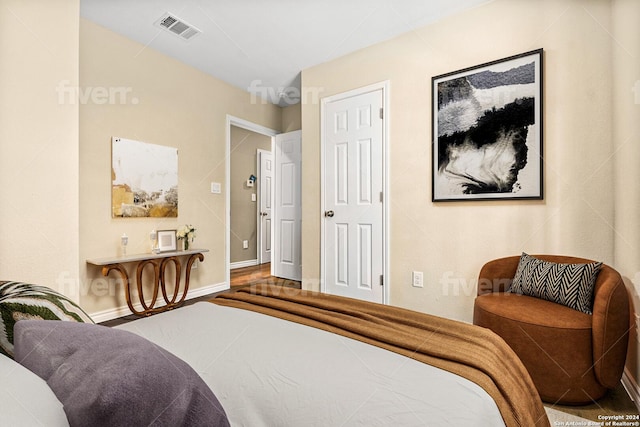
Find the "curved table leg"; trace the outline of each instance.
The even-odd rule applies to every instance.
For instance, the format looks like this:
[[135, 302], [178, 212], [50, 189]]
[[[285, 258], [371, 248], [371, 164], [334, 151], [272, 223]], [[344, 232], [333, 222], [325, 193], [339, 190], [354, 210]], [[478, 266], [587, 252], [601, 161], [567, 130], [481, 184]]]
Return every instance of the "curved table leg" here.
[[[149, 312], [150, 310], [152, 311], [157, 301], [158, 293], [158, 288], [157, 284], [159, 280], [161, 274], [160, 270], [159, 265], [155, 260], [144, 260], [139, 262], [136, 268], [136, 281], [138, 293], [138, 297], [139, 301], [143, 308], [143, 313]], [[153, 266], [154, 275], [153, 280], [154, 285], [153, 288], [153, 293], [151, 301], [149, 305], [147, 305], [145, 300], [143, 288], [142, 277], [143, 272], [145, 267], [149, 264]]]
[[186, 270], [185, 275], [185, 286], [183, 294], [181, 298], [178, 302], [179, 305], [185, 300], [189, 286], [190, 276], [191, 271], [193, 263], [197, 260], [203, 261], [204, 257], [202, 253], [198, 253], [190, 256], [187, 262]]
[[[107, 265], [102, 268], [102, 275], [106, 277], [113, 270], [118, 272], [123, 282], [126, 301], [129, 308], [133, 314], [140, 316], [148, 316], [157, 313], [170, 310], [183, 304], [186, 298], [189, 286], [190, 275], [193, 264], [196, 260], [203, 261], [204, 257], [202, 253], [196, 253], [189, 256], [186, 266], [184, 287], [180, 299], [176, 301], [180, 292], [181, 264], [178, 258], [174, 256], [165, 258], [159, 263], [154, 260], [144, 260], [139, 262], [136, 268], [136, 286], [138, 294], [138, 298], [143, 310], [136, 310], [132, 303], [131, 288], [127, 271], [122, 264], [116, 263]], [[148, 264], [152, 264], [154, 270], [153, 289], [153, 293], [151, 301], [148, 305], [144, 297], [144, 290], [142, 278], [144, 269]], [[174, 290], [171, 298], [168, 297], [165, 280], [165, 274], [166, 268], [169, 263], [174, 263], [176, 277]], [[158, 299], [158, 295], [161, 290], [166, 305], [159, 307], [155, 307]]]
[[[160, 268], [160, 283], [162, 291], [163, 297], [167, 306], [173, 307], [179, 291], [180, 286], [181, 270], [181, 265], [177, 257], [171, 257], [163, 259]], [[173, 295], [170, 301], [168, 297], [166, 289], [165, 275], [165, 271], [167, 266], [171, 261], [174, 265], [175, 269], [175, 282]]]
[[126, 301], [129, 308], [132, 312], [137, 315], [144, 315], [144, 312], [137, 311], [133, 306], [131, 300], [130, 285], [128, 275], [126, 269], [120, 264], [110, 264], [102, 268], [102, 273], [106, 278], [112, 270], [116, 270], [120, 275], [123, 282], [125, 294]]

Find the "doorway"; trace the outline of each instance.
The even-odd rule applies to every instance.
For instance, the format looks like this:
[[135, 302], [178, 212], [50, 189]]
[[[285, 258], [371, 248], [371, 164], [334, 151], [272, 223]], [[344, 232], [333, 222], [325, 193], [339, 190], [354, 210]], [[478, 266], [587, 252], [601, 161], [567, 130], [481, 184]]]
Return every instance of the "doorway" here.
[[[272, 152], [273, 146], [273, 139], [278, 132], [274, 130], [227, 114], [226, 124], [225, 189], [226, 208], [225, 265], [226, 276], [225, 283], [230, 287], [231, 279], [231, 269], [253, 266], [257, 265], [257, 235], [256, 218], [258, 213], [257, 209], [257, 194], [254, 187], [248, 185], [252, 174], [242, 173], [232, 180], [232, 159], [235, 150], [232, 146], [232, 133], [237, 132], [240, 136], [234, 145], [242, 145], [243, 134], [262, 137], [268, 140], [266, 151]], [[236, 213], [243, 213], [241, 222], [246, 226], [248, 231], [251, 226], [254, 231], [240, 232], [232, 230], [232, 225], [238, 222], [236, 218], [232, 221], [232, 209]], [[258, 148], [254, 145], [248, 144], [245, 148], [252, 147], [250, 169], [255, 169], [257, 163], [255, 158]], [[238, 202], [232, 203], [232, 193], [240, 193]], [[256, 194], [254, 202], [252, 194]], [[234, 261], [232, 265], [232, 251]], [[253, 248], [250, 246], [253, 241]]]
[[[293, 238], [289, 238], [292, 230], [299, 230], [301, 218], [300, 196], [291, 198], [291, 194], [299, 194], [301, 185], [300, 176], [300, 157], [296, 163], [291, 161], [291, 157], [288, 153], [289, 148], [296, 147], [298, 154], [300, 149], [300, 132], [281, 134], [274, 130], [228, 115], [226, 130], [225, 183], [226, 205], [226, 222], [227, 226], [225, 259], [226, 275], [226, 284], [231, 285], [231, 269], [242, 268], [257, 265], [263, 254], [258, 254], [260, 242], [271, 238], [270, 271], [274, 276], [294, 280], [299, 280], [298, 276], [287, 275], [287, 264], [292, 258], [301, 272], [299, 232]], [[254, 158], [246, 163], [252, 163], [255, 173], [241, 172], [239, 176], [232, 177], [233, 169], [231, 164], [238, 145], [246, 144]], [[273, 168], [271, 185], [263, 186], [262, 194], [258, 193], [260, 185], [256, 185], [259, 176], [258, 149], [271, 152]], [[260, 235], [258, 225], [265, 217], [258, 204], [265, 196], [267, 191], [273, 202], [273, 218], [270, 222], [269, 235]], [[237, 231], [234, 225], [242, 220], [236, 217], [236, 213], [243, 213], [245, 223], [250, 222], [249, 216], [253, 215], [253, 230]], [[247, 143], [249, 137], [244, 138], [245, 134], [254, 137], [267, 137], [269, 147], [256, 147]], [[298, 223], [292, 226], [289, 208], [291, 199], [297, 207]], [[279, 181], [288, 185], [278, 185], [278, 172], [294, 170], [298, 171], [294, 175], [286, 174], [286, 178]], [[232, 195], [236, 191], [240, 192], [239, 202], [232, 202]], [[232, 133], [241, 133], [239, 137], [232, 148]], [[298, 135], [297, 140], [291, 138], [291, 134]], [[247, 212], [240, 211], [243, 203]], [[263, 228], [269, 226], [263, 223]], [[297, 178], [291, 180], [292, 175]]]
[[[262, 240], [260, 233], [265, 227], [261, 227], [263, 221], [268, 225], [268, 220], [260, 221], [260, 205], [263, 201], [264, 194], [260, 194], [260, 189], [271, 185], [270, 181], [264, 182], [264, 178], [257, 167], [259, 159], [271, 154], [272, 137], [235, 126], [231, 126], [230, 139], [231, 156], [230, 201], [231, 216], [230, 221], [230, 264], [232, 269], [257, 265], [270, 262], [270, 258], [264, 258], [264, 254], [260, 247]], [[270, 233], [265, 233], [264, 237], [270, 237]], [[267, 196], [271, 191], [266, 191]]]

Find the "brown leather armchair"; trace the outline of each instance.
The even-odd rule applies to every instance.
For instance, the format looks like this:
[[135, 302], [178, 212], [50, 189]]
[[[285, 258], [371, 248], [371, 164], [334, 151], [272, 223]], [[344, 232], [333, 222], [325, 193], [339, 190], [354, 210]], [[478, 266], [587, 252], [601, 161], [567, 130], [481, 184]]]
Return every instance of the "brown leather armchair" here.
[[[624, 368], [628, 343], [629, 317], [629, 296], [619, 273], [609, 266], [603, 264], [597, 278], [594, 290], [593, 315], [587, 314], [559, 304], [533, 297], [503, 292], [510, 287], [520, 259], [519, 255], [490, 261], [480, 270], [477, 297], [474, 304], [474, 324], [489, 328], [502, 337], [518, 355], [528, 370], [543, 401], [564, 404], [585, 404], [599, 399], [610, 389], [618, 386]], [[588, 263], [593, 261], [580, 258], [551, 255], [534, 255], [537, 259], [561, 263]]]

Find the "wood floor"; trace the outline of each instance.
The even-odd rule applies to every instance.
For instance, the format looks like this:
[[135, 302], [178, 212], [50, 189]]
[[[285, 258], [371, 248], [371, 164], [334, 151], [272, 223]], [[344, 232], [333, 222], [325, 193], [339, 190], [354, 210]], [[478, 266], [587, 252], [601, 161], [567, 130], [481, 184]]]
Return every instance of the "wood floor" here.
[[[556, 420], [556, 425], [605, 425], [602, 420], [602, 416], [610, 415], [635, 416], [640, 415], [638, 409], [620, 382], [617, 388], [609, 391], [603, 398], [589, 405], [577, 406], [570, 406], [545, 404], [545, 407], [561, 412], [559, 419]], [[562, 418], [562, 414], [566, 414], [586, 420], [603, 424], [568, 424], [568, 421], [574, 420]], [[638, 421], [638, 419], [632, 419], [632, 423]]]
[[[590, 405], [580, 406], [568, 406], [545, 404], [545, 407], [550, 409], [551, 425], [589, 425], [587, 424], [570, 424], [573, 423], [583, 423], [587, 420], [595, 422], [603, 421], [599, 417], [605, 415], [639, 415], [638, 410], [621, 383], [618, 388], [609, 392], [605, 397]], [[232, 292], [240, 288], [252, 285], [265, 283], [291, 287], [300, 288], [301, 282], [275, 277], [270, 275], [270, 264], [261, 265], [231, 270], [231, 290], [223, 292]], [[140, 318], [134, 315], [130, 315], [121, 318], [101, 323], [106, 326], [114, 326]], [[196, 302], [209, 300], [218, 294], [212, 294], [187, 300], [184, 305], [189, 305]]]
[[301, 282], [272, 276], [270, 270], [271, 266], [269, 262], [261, 265], [253, 266], [231, 270], [230, 276], [230, 285], [233, 290], [240, 287], [244, 287], [256, 284], [269, 284], [292, 287], [299, 288], [301, 287]]

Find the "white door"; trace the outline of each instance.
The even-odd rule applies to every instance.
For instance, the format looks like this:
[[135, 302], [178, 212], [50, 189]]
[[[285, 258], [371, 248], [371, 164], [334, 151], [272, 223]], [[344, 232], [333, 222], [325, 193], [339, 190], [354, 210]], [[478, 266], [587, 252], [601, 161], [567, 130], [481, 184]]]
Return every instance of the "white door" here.
[[259, 176], [257, 180], [258, 186], [258, 236], [259, 241], [258, 246], [258, 263], [262, 264], [270, 262], [271, 258], [271, 218], [272, 200], [271, 196], [272, 192], [272, 155], [269, 151], [257, 149], [257, 155], [258, 163], [257, 168]]
[[275, 171], [274, 181], [276, 189], [274, 191], [274, 207], [272, 211], [273, 225], [272, 275], [293, 280], [300, 281], [302, 276], [301, 259], [301, 130], [277, 135], [275, 141], [274, 161]]
[[325, 289], [327, 293], [384, 303], [383, 283], [384, 266], [383, 227], [383, 186], [384, 176], [383, 153], [384, 132], [382, 116], [383, 90], [380, 89], [326, 102], [323, 107], [324, 193], [323, 197], [324, 213], [323, 259]]

